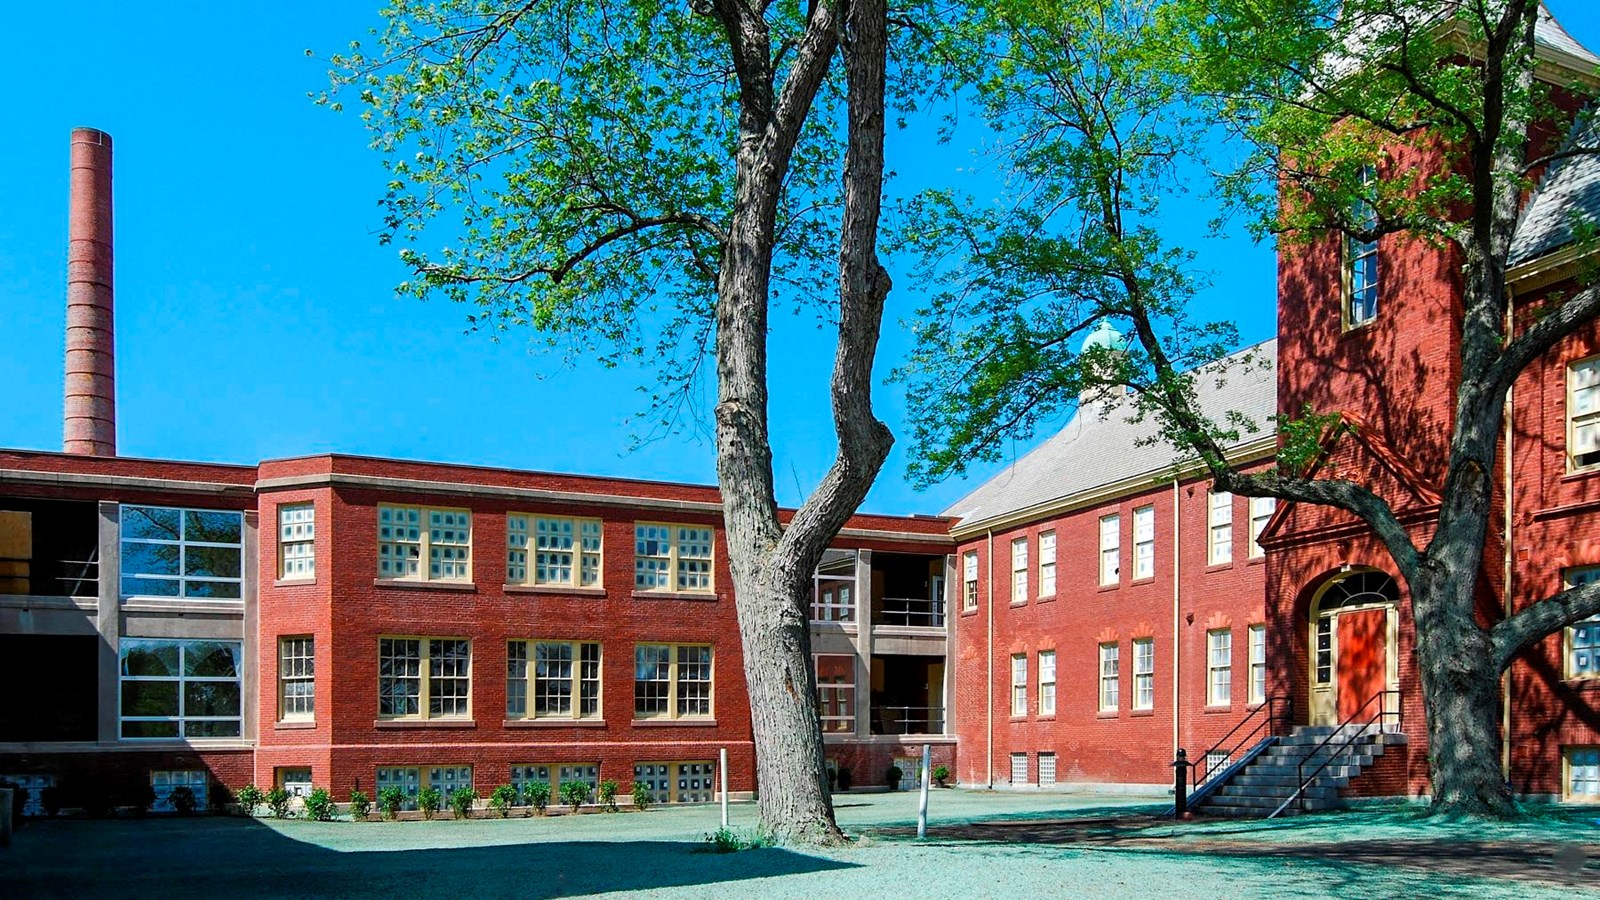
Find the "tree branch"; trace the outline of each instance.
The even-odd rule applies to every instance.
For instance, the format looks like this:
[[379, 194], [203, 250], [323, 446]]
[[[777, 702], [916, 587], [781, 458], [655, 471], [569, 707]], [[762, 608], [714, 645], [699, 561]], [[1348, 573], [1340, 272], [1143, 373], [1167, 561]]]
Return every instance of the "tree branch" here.
[[1600, 581], [1570, 588], [1527, 607], [1495, 625], [1490, 631], [1496, 669], [1503, 672], [1517, 655], [1537, 641], [1571, 624], [1600, 614]]
[[1490, 367], [1485, 382], [1485, 397], [1502, 397], [1525, 368], [1561, 340], [1600, 315], [1600, 284], [1581, 291], [1568, 299], [1510, 342]]
[[697, 213], [674, 213], [659, 216], [633, 217], [629, 222], [603, 233], [555, 265], [534, 267], [513, 275], [471, 274], [459, 271], [447, 266], [427, 265], [418, 267], [417, 272], [446, 282], [460, 284], [487, 282], [508, 285], [517, 284], [540, 275], [548, 276], [552, 282], [558, 284], [579, 264], [604, 248], [626, 237], [652, 228], [670, 225], [682, 225], [700, 229], [722, 244], [728, 238], [722, 228], [708, 217]]

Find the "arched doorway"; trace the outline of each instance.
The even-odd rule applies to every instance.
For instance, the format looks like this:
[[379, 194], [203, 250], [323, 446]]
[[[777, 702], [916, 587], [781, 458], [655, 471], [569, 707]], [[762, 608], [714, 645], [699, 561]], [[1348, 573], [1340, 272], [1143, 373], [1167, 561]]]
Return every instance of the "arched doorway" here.
[[1375, 694], [1398, 686], [1397, 655], [1394, 651], [1397, 641], [1399, 587], [1392, 577], [1380, 570], [1357, 570], [1332, 579], [1319, 589], [1310, 606], [1310, 725], [1337, 725], [1361, 709]]

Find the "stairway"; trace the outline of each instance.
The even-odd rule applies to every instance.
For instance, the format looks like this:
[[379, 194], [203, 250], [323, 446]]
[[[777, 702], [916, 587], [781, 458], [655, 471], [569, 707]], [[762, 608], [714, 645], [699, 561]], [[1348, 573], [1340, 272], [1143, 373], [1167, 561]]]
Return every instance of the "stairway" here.
[[1303, 772], [1309, 775], [1326, 761], [1330, 761], [1305, 788], [1302, 799], [1286, 807], [1280, 815], [1342, 808], [1340, 792], [1383, 754], [1386, 747], [1407, 743], [1405, 734], [1381, 731], [1377, 725], [1349, 725], [1338, 728], [1330, 726], [1296, 726], [1290, 735], [1279, 738], [1248, 763], [1221, 775], [1220, 787], [1208, 788], [1192, 808], [1208, 815], [1266, 818], [1293, 794]]

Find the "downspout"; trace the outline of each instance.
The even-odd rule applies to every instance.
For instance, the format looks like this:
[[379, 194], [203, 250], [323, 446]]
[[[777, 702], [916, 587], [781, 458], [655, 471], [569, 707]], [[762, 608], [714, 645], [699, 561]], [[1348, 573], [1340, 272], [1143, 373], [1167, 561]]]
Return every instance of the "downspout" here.
[[1181, 622], [1180, 599], [1180, 572], [1181, 560], [1180, 545], [1181, 523], [1180, 506], [1181, 500], [1179, 478], [1175, 473], [1173, 480], [1173, 567], [1172, 586], [1173, 608], [1172, 679], [1172, 742], [1174, 757], [1180, 744], [1180, 721], [1181, 717], [1180, 688], [1180, 638]]
[[994, 619], [992, 598], [993, 572], [993, 533], [991, 528], [987, 533], [986, 542], [986, 579], [985, 594], [987, 645], [987, 704], [986, 727], [986, 786], [992, 790], [993, 784], [994, 728]]
[[[1508, 619], [1513, 613], [1513, 580], [1514, 576], [1513, 539], [1514, 524], [1513, 487], [1514, 383], [1507, 389], [1504, 416], [1504, 446], [1503, 600], [1504, 616]], [[1502, 703], [1502, 763], [1503, 777], [1509, 782], [1511, 778], [1511, 744], [1512, 708], [1510, 674], [1510, 665], [1501, 675]], [[1508, 290], [1505, 330], [1508, 341], [1513, 335], [1515, 297]]]

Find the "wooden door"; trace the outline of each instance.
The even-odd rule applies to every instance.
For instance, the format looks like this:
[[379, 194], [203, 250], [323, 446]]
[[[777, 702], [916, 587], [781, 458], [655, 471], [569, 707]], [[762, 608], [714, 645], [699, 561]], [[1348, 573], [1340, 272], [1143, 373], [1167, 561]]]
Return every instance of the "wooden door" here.
[[1339, 721], [1344, 721], [1359, 712], [1363, 722], [1382, 710], [1378, 702], [1364, 709], [1363, 705], [1387, 685], [1387, 656], [1386, 651], [1387, 611], [1384, 607], [1340, 613], [1337, 618], [1337, 705]]

